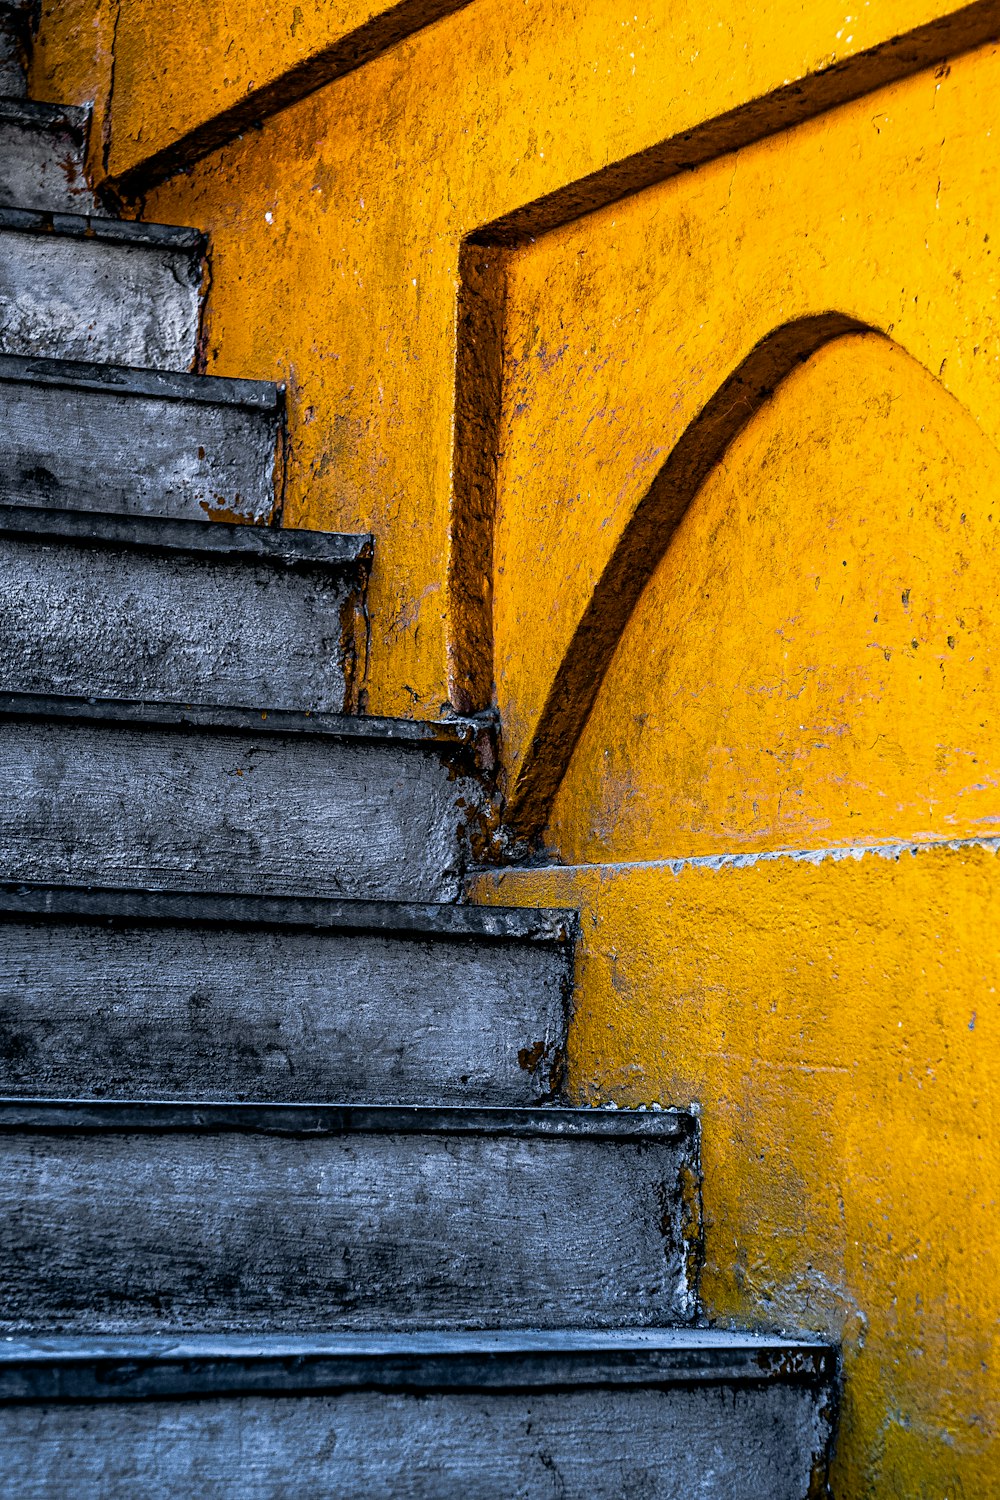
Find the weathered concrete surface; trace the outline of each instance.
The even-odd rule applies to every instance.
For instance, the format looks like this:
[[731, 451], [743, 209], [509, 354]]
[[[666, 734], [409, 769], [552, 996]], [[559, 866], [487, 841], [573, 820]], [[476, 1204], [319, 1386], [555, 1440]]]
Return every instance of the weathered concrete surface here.
[[47, 713], [47, 699], [37, 706], [18, 698], [7, 709], [0, 698], [0, 878], [113, 887], [321, 895], [373, 900], [449, 901], [456, 898], [465, 861], [467, 825], [474, 824], [482, 799], [478, 784], [447, 751], [418, 743], [317, 732], [320, 722], [294, 720], [294, 732], [281, 734], [279, 717], [261, 720], [261, 731], [227, 732], [225, 726], [186, 720], [183, 713], [160, 714], [146, 724], [116, 717], [114, 708], [55, 719], [22, 715]]
[[0, 353], [89, 361], [181, 371], [191, 369], [196, 359], [205, 242], [196, 231], [80, 217], [0, 210]]
[[89, 919], [72, 920], [79, 905], [69, 892], [56, 920], [19, 915], [24, 903], [6, 901], [0, 934], [0, 1095], [179, 1097], [528, 1105], [551, 1096], [561, 1086], [572, 974], [573, 913], [498, 915], [491, 935], [467, 908], [325, 906], [321, 903], [246, 903], [174, 898], [172, 921], [156, 922], [149, 898], [91, 899]]
[[96, 200], [84, 177], [84, 157], [88, 112], [84, 109], [0, 98], [0, 205], [20, 208], [86, 214], [98, 211]]
[[184, 1499], [201, 1494], [244, 1500], [328, 1497], [339, 1500], [590, 1500], [809, 1500], [829, 1429], [824, 1399], [808, 1386], [774, 1383], [762, 1386], [516, 1393], [479, 1392], [413, 1395], [372, 1391], [284, 1400], [253, 1397], [192, 1402], [141, 1402], [110, 1406], [16, 1406], [0, 1411], [0, 1493], [17, 1500], [62, 1500], [71, 1473], [73, 1495], [85, 1500], [132, 1500], [138, 1495]]
[[27, 85], [25, 48], [28, 30], [28, 12], [25, 6], [18, 4], [0, 5], [0, 98], [19, 98], [25, 94]]
[[4, 1332], [303, 1331], [313, 1328], [547, 1327], [660, 1324], [690, 1318], [694, 1312], [692, 1186], [696, 1169], [696, 1128], [689, 1115], [563, 1110], [324, 1110], [313, 1106], [7, 1105], [0, 1121], [0, 1268], [5, 1289], [0, 1324]]
[[173, 373], [159, 375], [97, 364], [20, 359], [0, 355], [0, 394], [4, 402], [5, 440], [0, 456], [0, 500], [6, 503], [39, 504], [165, 516], [260, 521], [269, 518], [275, 506], [274, 469], [281, 422], [281, 392], [266, 382], [227, 381]]
[[[92, 546], [75, 512], [51, 515], [49, 534], [31, 536], [30, 521], [0, 506], [0, 632], [7, 645], [0, 667], [0, 691], [178, 701], [339, 712], [347, 708], [345, 670], [354, 668], [355, 628], [368, 563], [290, 566], [224, 548], [226, 536], [260, 530], [214, 523], [176, 523], [167, 537], [142, 517], [112, 525], [98, 516], [90, 534], [105, 539]], [[190, 532], [190, 551], [184, 552], [185, 532]]]

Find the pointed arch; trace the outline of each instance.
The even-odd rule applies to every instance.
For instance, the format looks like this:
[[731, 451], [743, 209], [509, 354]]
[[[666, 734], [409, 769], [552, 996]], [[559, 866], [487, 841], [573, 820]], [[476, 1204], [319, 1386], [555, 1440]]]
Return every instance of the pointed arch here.
[[592, 593], [554, 677], [527, 750], [508, 792], [505, 821], [516, 834], [530, 837], [545, 828], [552, 803], [597, 696], [617, 646], [645, 586], [662, 559], [690, 503], [734, 440], [792, 371], [834, 340], [859, 333], [885, 336], [881, 330], [844, 313], [831, 311], [787, 321], [764, 337], [722, 383], [685, 430], [631, 516]]

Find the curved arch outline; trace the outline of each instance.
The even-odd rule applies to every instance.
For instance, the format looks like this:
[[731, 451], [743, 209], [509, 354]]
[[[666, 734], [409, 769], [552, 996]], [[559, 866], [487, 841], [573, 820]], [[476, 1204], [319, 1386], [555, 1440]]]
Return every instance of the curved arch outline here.
[[527, 750], [509, 792], [504, 822], [518, 836], [531, 837], [546, 827], [552, 803], [593, 706], [617, 646], [643, 590], [664, 555], [690, 503], [736, 437], [794, 369], [832, 341], [854, 334], [886, 335], [877, 327], [840, 312], [827, 312], [785, 322], [761, 340], [723, 382], [685, 430], [631, 516], [588, 601], [554, 677]]

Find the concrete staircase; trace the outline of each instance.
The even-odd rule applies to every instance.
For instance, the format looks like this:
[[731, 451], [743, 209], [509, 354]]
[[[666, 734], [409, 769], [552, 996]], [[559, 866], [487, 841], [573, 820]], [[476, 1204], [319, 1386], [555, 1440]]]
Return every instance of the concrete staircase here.
[[574, 913], [461, 905], [464, 864], [492, 804], [490, 728], [473, 719], [414, 724], [355, 713], [372, 539], [282, 528], [281, 388], [195, 374], [208, 248], [199, 232], [103, 218], [83, 172], [86, 113], [24, 99], [28, 8], [7, 2], [0, 14], [0, 370], [5, 416], [0, 468], [0, 1201], [0, 1495], [17, 1497], [266, 1496], [791, 1500], [821, 1494], [833, 1405], [836, 1351], [816, 1342], [699, 1327], [699, 1122], [690, 1112], [571, 1109], [562, 1097], [577, 926]]

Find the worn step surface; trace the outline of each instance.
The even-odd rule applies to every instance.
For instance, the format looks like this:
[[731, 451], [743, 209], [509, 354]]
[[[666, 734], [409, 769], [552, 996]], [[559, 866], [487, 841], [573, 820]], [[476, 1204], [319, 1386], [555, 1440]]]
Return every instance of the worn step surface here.
[[5, 1332], [302, 1331], [310, 1328], [535, 1327], [641, 1325], [690, 1320], [694, 1312], [697, 1124], [689, 1114], [592, 1110], [360, 1107], [11, 1100], [0, 1103], [0, 1326]]
[[0, 99], [0, 206], [86, 214], [99, 212], [98, 204], [86, 180], [84, 167], [89, 111], [85, 109], [6, 97]]
[[187, 1498], [199, 1494], [240, 1497], [331, 1496], [380, 1500], [549, 1500], [554, 1495], [589, 1500], [806, 1500], [829, 1443], [835, 1351], [819, 1343], [696, 1329], [629, 1329], [607, 1332], [567, 1329], [554, 1334], [526, 1332], [280, 1337], [216, 1337], [18, 1340], [0, 1343], [0, 1489], [36, 1500], [62, 1495], [66, 1472], [73, 1473], [75, 1495], [103, 1500], [132, 1500], [136, 1493]]
[[0, 210], [0, 353], [108, 363], [184, 372], [193, 368], [196, 359], [206, 244], [198, 230], [75, 215], [7, 208]]
[[5, 418], [4, 444], [0, 448], [0, 502], [180, 518], [265, 522], [280, 502], [280, 448], [283, 390], [271, 383], [138, 370], [98, 363], [33, 359], [0, 354], [0, 392]]
[[6, 646], [0, 669], [0, 691], [342, 712], [352, 707], [349, 686], [363, 623], [360, 610], [374, 543], [368, 537], [25, 506], [0, 505], [0, 630]]
[[0, 98], [20, 98], [25, 95], [27, 87], [26, 65], [32, 6], [19, 0], [0, 0]]
[[416, 723], [333, 715], [0, 695], [0, 879], [144, 889], [291, 895], [301, 891], [352, 899], [446, 901], [458, 898], [468, 842], [484, 799], [474, 770], [478, 727], [470, 721]]
[[531, 1105], [559, 1088], [569, 1005], [576, 914], [560, 911], [300, 900], [160, 896], [138, 893], [0, 887], [0, 1093], [317, 1100]]

